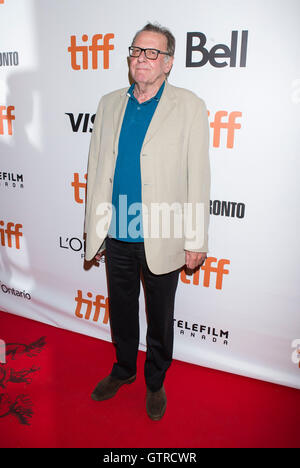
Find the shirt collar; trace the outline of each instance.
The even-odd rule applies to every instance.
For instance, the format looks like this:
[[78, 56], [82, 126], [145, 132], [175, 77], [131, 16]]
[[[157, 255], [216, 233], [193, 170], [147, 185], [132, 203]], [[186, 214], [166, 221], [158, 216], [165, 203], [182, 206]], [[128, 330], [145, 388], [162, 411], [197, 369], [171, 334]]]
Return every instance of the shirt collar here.
[[[160, 99], [164, 89], [165, 85], [165, 81], [164, 81], [160, 88], [154, 97], [147, 101], [145, 102], [148, 102], [152, 100], [152, 99], [157, 101], [158, 103]], [[130, 88], [129, 88], [127, 92], [127, 96], [136, 100], [136, 99], [133, 93], [135, 85], [135, 83], [133, 83]]]

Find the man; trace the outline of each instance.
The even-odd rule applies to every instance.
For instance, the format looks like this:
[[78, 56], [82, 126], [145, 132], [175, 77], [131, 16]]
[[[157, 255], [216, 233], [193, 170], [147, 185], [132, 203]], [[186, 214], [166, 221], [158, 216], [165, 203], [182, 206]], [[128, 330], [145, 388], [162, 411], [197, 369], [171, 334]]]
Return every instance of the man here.
[[94, 124], [89, 153], [85, 225], [86, 241], [86, 260], [99, 259], [106, 248], [111, 328], [117, 359], [109, 376], [100, 381], [92, 394], [93, 400], [101, 401], [113, 397], [122, 385], [134, 382], [136, 375], [136, 364], [139, 342], [139, 311], [140, 272], [144, 282], [148, 326], [147, 331], [147, 350], [144, 373], [147, 388], [146, 399], [147, 413], [152, 420], [160, 420], [165, 412], [167, 401], [163, 382], [172, 360], [173, 338], [174, 304], [179, 272], [183, 264], [192, 270], [202, 264], [206, 257], [209, 210], [210, 173], [208, 151], [209, 144], [207, 110], [203, 101], [190, 91], [171, 86], [167, 80], [174, 61], [175, 39], [168, 29], [149, 24], [136, 34], [129, 50], [129, 64], [132, 86], [106, 95], [100, 100]]

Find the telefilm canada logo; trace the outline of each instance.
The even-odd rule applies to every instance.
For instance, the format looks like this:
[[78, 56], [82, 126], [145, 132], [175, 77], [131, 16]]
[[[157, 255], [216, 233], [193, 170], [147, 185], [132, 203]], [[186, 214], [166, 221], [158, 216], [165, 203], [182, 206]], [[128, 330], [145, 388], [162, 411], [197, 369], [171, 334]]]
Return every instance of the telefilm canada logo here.
[[12, 172], [4, 171], [0, 171], [0, 187], [3, 188], [24, 188], [24, 175], [21, 173]]
[[210, 326], [185, 320], [180, 320], [175, 317], [174, 322], [175, 329], [180, 336], [184, 336], [188, 338], [201, 340], [202, 343], [211, 343], [215, 344], [217, 343], [225, 346], [229, 346], [229, 331], [221, 329], [215, 326]]

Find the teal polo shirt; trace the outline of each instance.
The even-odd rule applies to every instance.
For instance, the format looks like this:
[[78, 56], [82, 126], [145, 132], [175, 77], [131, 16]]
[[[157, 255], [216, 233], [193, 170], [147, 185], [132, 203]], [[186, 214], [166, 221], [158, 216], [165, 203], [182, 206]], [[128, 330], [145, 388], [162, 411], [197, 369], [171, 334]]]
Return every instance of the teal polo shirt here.
[[141, 182], [140, 155], [145, 136], [165, 86], [165, 81], [155, 96], [149, 100], [140, 104], [134, 96], [134, 83], [129, 89], [127, 94], [129, 97], [125, 112], [119, 139], [118, 150], [114, 176], [112, 197], [113, 215], [108, 235], [119, 240], [129, 242], [143, 242], [142, 209], [142, 195]]

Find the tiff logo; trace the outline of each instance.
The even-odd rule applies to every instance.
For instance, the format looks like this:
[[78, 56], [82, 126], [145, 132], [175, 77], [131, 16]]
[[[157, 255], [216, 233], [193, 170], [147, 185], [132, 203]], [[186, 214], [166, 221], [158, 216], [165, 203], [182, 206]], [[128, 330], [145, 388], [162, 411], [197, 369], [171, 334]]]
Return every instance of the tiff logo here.
[[1, 363], [5, 364], [6, 362], [6, 345], [5, 341], [4, 341], [0, 339], [0, 363]]
[[[23, 235], [21, 231], [20, 233], [20, 228], [23, 228], [22, 224], [15, 224], [12, 222], [8, 222], [7, 225], [6, 229], [0, 228], [0, 235], [1, 245], [3, 246], [7, 245], [7, 247], [12, 248], [12, 241], [13, 237], [15, 239], [15, 243], [16, 249], [20, 249], [20, 237], [24, 236]], [[0, 220], [0, 226], [4, 226], [5, 224], [3, 220]]]
[[[210, 123], [210, 126], [213, 130], [213, 147], [220, 147], [221, 128], [227, 130], [227, 137], [226, 148], [233, 148], [234, 144], [234, 140], [235, 130], [240, 129], [242, 124], [236, 122], [237, 118], [242, 116], [242, 112], [234, 111], [229, 113], [229, 117], [227, 111], [219, 111], [215, 113], [214, 121]], [[224, 117], [226, 117], [226, 121], [223, 120]], [[208, 116], [210, 113], [208, 110]]]
[[[223, 285], [223, 278], [224, 274], [229, 274], [229, 270], [224, 268], [225, 264], [230, 264], [230, 260], [224, 259], [217, 260], [217, 258], [213, 257], [207, 257], [203, 265], [198, 269], [197, 269], [193, 275], [193, 285], [199, 285], [200, 281], [200, 270], [204, 271], [203, 280], [203, 287], [210, 287], [211, 273], [216, 273], [216, 279], [215, 288], [221, 290]], [[186, 284], [191, 284], [191, 280], [188, 279], [184, 270], [181, 270], [181, 281]], [[213, 262], [218, 264], [216, 266], [212, 266]]]
[[[92, 37], [92, 41], [91, 45], [77, 45], [76, 35], [71, 35], [71, 44], [68, 48], [68, 52], [70, 52], [71, 56], [71, 67], [75, 70], [88, 69], [89, 63], [88, 56], [90, 50], [92, 59], [92, 69], [98, 69], [98, 52], [101, 51], [103, 52], [103, 69], [109, 69], [109, 57], [110, 51], [114, 49], [114, 45], [110, 44], [110, 40], [114, 38], [114, 34], [110, 33], [104, 35], [100, 34], [96, 34]], [[85, 44], [89, 40], [88, 35], [84, 34], [82, 36], [82, 40]], [[103, 39], [103, 43], [101, 44], [97, 43]]]
[[[97, 322], [99, 319], [101, 309], [105, 309], [104, 310], [103, 324], [107, 324], [109, 317], [109, 301], [108, 297], [106, 298], [102, 295], [96, 295], [95, 301], [92, 301], [93, 294], [89, 292], [87, 294], [87, 298], [83, 298], [82, 291], [77, 289], [77, 297], [74, 298], [77, 303], [75, 312], [75, 316], [82, 319], [89, 320], [91, 316], [93, 310], [93, 321]], [[85, 307], [85, 312], [81, 313], [83, 305]], [[93, 309], [94, 305], [94, 311]]]
[[[81, 182], [79, 179], [79, 173], [74, 173], [74, 179], [71, 183], [71, 186], [74, 187], [74, 196], [76, 203], [83, 204], [85, 200], [86, 186], [86, 181], [85, 182]], [[82, 188], [84, 191], [84, 198], [81, 197], [80, 192]], [[88, 180], [87, 179], [87, 174], [84, 175], [85, 180]]]
[[12, 120], [15, 120], [15, 116], [11, 112], [16, 108], [13, 106], [7, 106], [9, 107], [4, 106], [0, 106], [0, 135], [4, 135], [4, 120], [6, 120], [7, 121], [8, 135], [12, 135]]

